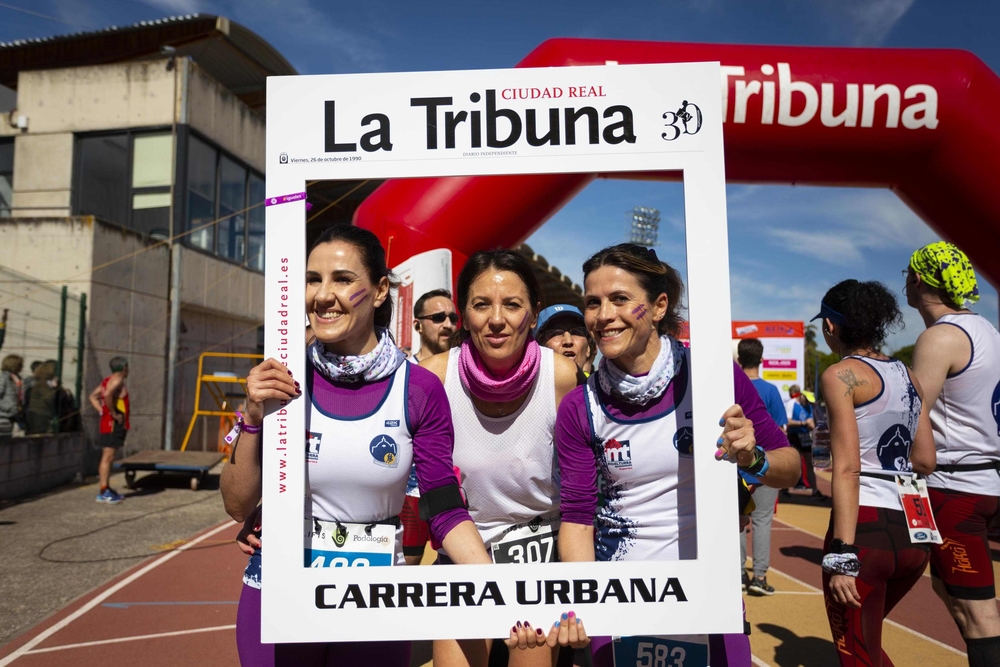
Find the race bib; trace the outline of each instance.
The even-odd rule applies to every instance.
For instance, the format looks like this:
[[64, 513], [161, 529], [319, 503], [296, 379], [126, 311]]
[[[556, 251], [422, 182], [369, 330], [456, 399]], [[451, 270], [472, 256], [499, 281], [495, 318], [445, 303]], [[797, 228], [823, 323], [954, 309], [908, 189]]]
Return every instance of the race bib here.
[[558, 561], [558, 541], [559, 521], [543, 523], [539, 518], [528, 525], [508, 531], [501, 539], [492, 545], [492, 559], [495, 564], [514, 563], [546, 563]]
[[897, 489], [906, 519], [911, 542], [915, 544], [928, 543], [941, 544], [943, 541], [935, 522], [925, 480], [910, 476], [896, 475]]
[[613, 655], [615, 667], [709, 667], [709, 647], [707, 634], [687, 636], [619, 637], [613, 638]]
[[364, 524], [328, 522], [310, 518], [305, 518], [305, 534], [307, 546], [304, 551], [304, 565], [311, 568], [389, 566], [393, 565], [395, 558], [395, 526], [388, 524]]

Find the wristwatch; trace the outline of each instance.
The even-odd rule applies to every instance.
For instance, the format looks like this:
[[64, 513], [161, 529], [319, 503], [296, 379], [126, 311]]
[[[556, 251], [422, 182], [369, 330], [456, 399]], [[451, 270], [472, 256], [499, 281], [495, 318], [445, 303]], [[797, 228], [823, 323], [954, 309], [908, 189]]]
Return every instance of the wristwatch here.
[[765, 450], [758, 445], [754, 450], [755, 460], [748, 466], [740, 466], [741, 470], [747, 472], [755, 477], [760, 478], [764, 476], [769, 468], [769, 463], [767, 459]]
[[855, 546], [847, 544], [838, 538], [831, 539], [831, 541], [829, 549], [827, 553], [840, 554], [850, 554], [859, 555], [859, 549]]

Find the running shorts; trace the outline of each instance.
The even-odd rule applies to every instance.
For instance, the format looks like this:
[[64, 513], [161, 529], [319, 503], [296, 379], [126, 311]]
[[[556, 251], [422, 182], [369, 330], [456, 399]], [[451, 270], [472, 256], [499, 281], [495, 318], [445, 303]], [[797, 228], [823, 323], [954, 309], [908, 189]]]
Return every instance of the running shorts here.
[[406, 496], [402, 510], [399, 515], [403, 526], [403, 550], [404, 556], [421, 556], [424, 552], [426, 544], [429, 540], [429, 528], [427, 522], [420, 519], [418, 509], [419, 497]]
[[942, 581], [948, 594], [953, 598], [971, 600], [988, 600], [996, 596], [991, 552], [987, 536], [987, 528], [998, 510], [998, 497], [966, 493], [935, 488], [928, 488], [934, 516], [943, 539], [943, 544], [933, 546], [931, 554], [931, 574]]
[[112, 433], [99, 433], [97, 439], [97, 446], [117, 449], [123, 447], [127, 433], [127, 429], [117, 422], [114, 422]]

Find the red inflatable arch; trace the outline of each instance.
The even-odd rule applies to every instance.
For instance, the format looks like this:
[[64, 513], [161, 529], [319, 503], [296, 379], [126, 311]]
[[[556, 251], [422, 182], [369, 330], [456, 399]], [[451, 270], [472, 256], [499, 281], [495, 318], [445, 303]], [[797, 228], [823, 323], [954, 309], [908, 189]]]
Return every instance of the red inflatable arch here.
[[[996, 120], [1000, 107], [1000, 80], [984, 63], [970, 53], [956, 50], [864, 49], [720, 45], [568, 39], [552, 39], [538, 46], [518, 67], [599, 65], [611, 61], [623, 64], [720, 61], [723, 66], [727, 181], [753, 183], [792, 183], [890, 188], [939, 233], [964, 249], [984, 275], [1000, 285], [1000, 197], [996, 183], [1000, 172], [1000, 132]], [[448, 247], [455, 253], [456, 271], [473, 251], [499, 245], [510, 246], [522, 241], [595, 177], [669, 178], [669, 174], [615, 174], [600, 175], [548, 175], [410, 179], [386, 181], [356, 212], [355, 223], [373, 230], [386, 242], [392, 236], [392, 263], [433, 248]]]

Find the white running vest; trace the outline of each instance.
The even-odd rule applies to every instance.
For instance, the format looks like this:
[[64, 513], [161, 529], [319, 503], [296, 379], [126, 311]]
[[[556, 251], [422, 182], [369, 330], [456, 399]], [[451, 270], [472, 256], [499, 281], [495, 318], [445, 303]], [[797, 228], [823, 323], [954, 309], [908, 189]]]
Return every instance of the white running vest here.
[[852, 356], [848, 356], [867, 364], [881, 378], [882, 388], [877, 397], [863, 404], [855, 406], [860, 448], [861, 472], [880, 476], [876, 478], [864, 475], [860, 477], [859, 505], [877, 507], [902, 511], [895, 478], [897, 474], [912, 475], [912, 466], [909, 459], [921, 409], [921, 401], [904, 364], [897, 360], [881, 360]]
[[[401, 511], [413, 459], [412, 436], [409, 430], [406, 399], [410, 364], [403, 363], [395, 372], [384, 400], [370, 414], [351, 419], [331, 416], [310, 397], [310, 409], [307, 416], [306, 515], [322, 520], [361, 523], [387, 520], [397, 516]], [[396, 565], [402, 565], [402, 529], [398, 528], [396, 536]]]
[[[938, 319], [934, 326], [945, 325], [958, 327], [969, 337], [973, 355], [966, 368], [947, 378], [938, 399], [930, 413], [936, 447], [938, 464], [972, 464], [1000, 461], [1000, 334], [990, 322], [976, 314], [948, 314]], [[994, 470], [952, 472], [936, 472], [928, 478], [928, 486], [975, 494], [1000, 496], [1000, 475]]]
[[672, 382], [684, 381], [684, 386], [675, 386], [675, 409], [661, 417], [641, 422], [622, 423], [613, 419], [598, 400], [596, 374], [591, 375], [584, 387], [593, 446], [597, 459], [604, 503], [597, 511], [595, 551], [596, 560], [684, 560], [697, 558], [692, 419], [692, 405], [686, 368], [690, 368], [690, 356], [686, 351], [684, 368]]
[[496, 418], [483, 415], [474, 406], [471, 395], [461, 382], [458, 368], [459, 348], [452, 348], [449, 354], [445, 388], [450, 403], [455, 433], [453, 461], [461, 470], [461, 482], [469, 504], [469, 512], [489, 552], [494, 541], [508, 528], [527, 524], [538, 517], [546, 519], [559, 514], [559, 491], [556, 475], [553, 437], [556, 415], [554, 365], [554, 352], [542, 346], [540, 369], [527, 398], [519, 409], [510, 415]]

